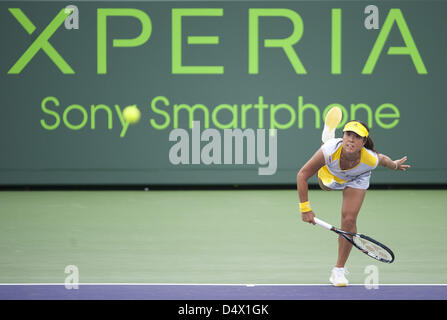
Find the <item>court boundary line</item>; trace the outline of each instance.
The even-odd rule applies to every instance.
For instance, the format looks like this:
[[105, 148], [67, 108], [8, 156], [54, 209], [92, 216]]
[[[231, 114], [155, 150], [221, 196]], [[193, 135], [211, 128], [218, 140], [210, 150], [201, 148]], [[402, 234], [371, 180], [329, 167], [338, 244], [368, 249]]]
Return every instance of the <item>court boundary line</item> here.
[[[252, 284], [248, 283], [244, 284], [238, 283], [227, 284], [209, 283], [0, 283], [0, 286], [55, 286], [60, 285], [67, 286], [65, 285], [73, 286], [71, 285], [88, 286], [101, 286], [99, 285], [108, 286], [241, 286], [245, 287], [262, 286], [332, 286], [332, 284], [265, 284]], [[377, 286], [443, 286], [447, 286], [447, 284], [432, 284], [428, 283], [426, 284], [421, 283], [413, 284], [382, 284], [378, 283]], [[373, 284], [349, 284], [349, 286], [369, 286]]]

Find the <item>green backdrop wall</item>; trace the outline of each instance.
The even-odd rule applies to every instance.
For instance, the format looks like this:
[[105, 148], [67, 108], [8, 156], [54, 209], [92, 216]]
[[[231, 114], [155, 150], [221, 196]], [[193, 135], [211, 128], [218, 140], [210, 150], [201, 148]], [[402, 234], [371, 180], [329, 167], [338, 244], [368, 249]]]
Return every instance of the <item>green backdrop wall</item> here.
[[[339, 105], [345, 110], [343, 122], [353, 118], [368, 122], [377, 150], [395, 159], [407, 155], [411, 170], [398, 173], [379, 168], [373, 174], [372, 183], [447, 183], [447, 175], [444, 122], [447, 115], [445, 98], [447, 3], [443, 1], [376, 1], [377, 15], [364, 9], [371, 3], [362, 1], [192, 1], [84, 2], [0, 1], [0, 8], [0, 151], [0, 185], [69, 184], [287, 184], [295, 182], [297, 171], [319, 147], [324, 114], [331, 105]], [[216, 128], [223, 138], [223, 129], [277, 129], [277, 167], [274, 174], [259, 175], [259, 158], [252, 165], [245, 160], [240, 164], [193, 164], [191, 151], [189, 164], [173, 164], [168, 155], [177, 142], [168, 139], [173, 130], [183, 128], [190, 134], [190, 114], [205, 127]], [[139, 123], [124, 128], [120, 114], [127, 105], [137, 105], [142, 115]], [[63, 7], [75, 4], [79, 17], [77, 30], [73, 16], [65, 19]], [[365, 24], [377, 22], [378, 29], [366, 27]]]

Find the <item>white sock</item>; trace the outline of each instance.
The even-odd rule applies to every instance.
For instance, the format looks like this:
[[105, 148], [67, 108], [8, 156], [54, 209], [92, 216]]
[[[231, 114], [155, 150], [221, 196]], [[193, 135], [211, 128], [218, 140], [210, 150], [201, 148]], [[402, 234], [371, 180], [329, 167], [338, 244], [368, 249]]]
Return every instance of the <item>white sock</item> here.
[[331, 130], [330, 129], [329, 127], [325, 125], [322, 134], [322, 142], [325, 143], [329, 140], [335, 138], [335, 128]]

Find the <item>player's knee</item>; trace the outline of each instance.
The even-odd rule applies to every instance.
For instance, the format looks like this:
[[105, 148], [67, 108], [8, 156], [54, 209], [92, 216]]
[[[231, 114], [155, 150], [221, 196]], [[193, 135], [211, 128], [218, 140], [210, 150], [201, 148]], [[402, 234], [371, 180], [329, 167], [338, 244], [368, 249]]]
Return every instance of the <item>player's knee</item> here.
[[347, 214], [343, 214], [342, 217], [342, 229], [346, 231], [352, 232], [355, 231], [356, 227], [356, 219], [355, 215], [349, 214], [349, 213]]

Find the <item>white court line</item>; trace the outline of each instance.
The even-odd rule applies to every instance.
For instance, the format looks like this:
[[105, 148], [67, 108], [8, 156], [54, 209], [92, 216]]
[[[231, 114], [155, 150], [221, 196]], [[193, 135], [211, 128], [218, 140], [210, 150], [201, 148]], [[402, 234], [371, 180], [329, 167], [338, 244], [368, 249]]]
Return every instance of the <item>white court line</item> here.
[[[0, 283], [0, 286], [40, 286], [73, 285], [73, 284], [87, 286], [96, 286], [100, 285], [109, 286], [170, 286], [246, 286], [250, 287], [255, 286], [331, 286], [333, 285], [329, 284], [249, 284], [251, 283], [243, 284], [222, 284], [214, 283], [216, 284], [204, 283]], [[424, 284], [419, 283], [417, 284], [380, 284], [379, 282], [378, 286], [447, 286], [447, 284], [430, 284], [432, 283]], [[348, 286], [365, 286], [365, 284], [351, 284]]]

